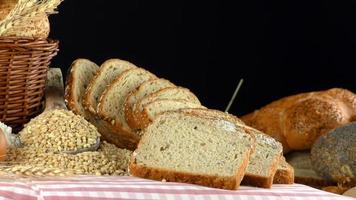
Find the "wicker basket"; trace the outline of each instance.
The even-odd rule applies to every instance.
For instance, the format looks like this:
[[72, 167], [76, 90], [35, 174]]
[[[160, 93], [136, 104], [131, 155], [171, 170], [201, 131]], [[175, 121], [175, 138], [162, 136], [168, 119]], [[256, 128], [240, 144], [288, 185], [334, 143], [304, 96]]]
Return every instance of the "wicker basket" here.
[[43, 98], [47, 73], [51, 59], [58, 53], [58, 41], [47, 39], [37, 39], [10, 37], [0, 37], [0, 121], [5, 123], [13, 128], [15, 132], [19, 131], [25, 123], [26, 123], [34, 116], [41, 112], [43, 105]]

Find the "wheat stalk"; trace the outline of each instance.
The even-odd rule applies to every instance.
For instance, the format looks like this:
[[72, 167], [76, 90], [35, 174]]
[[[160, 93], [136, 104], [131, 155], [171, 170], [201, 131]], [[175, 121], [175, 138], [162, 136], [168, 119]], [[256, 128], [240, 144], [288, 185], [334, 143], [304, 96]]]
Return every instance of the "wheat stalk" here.
[[0, 22], [0, 36], [10, 28], [19, 24], [23, 21], [24, 18], [30, 18], [37, 17], [41, 14], [43, 13], [52, 14], [57, 12], [55, 10], [63, 0], [19, 0], [18, 4], [15, 7], [4, 20]]
[[64, 177], [73, 176], [77, 174], [81, 174], [81, 171], [69, 170], [64, 170], [57, 168], [51, 168], [39, 166], [24, 165], [20, 165], [16, 164], [18, 165], [0, 165], [0, 175], [5, 175], [12, 176], [12, 175], [24, 177], [44, 177], [59, 176]]

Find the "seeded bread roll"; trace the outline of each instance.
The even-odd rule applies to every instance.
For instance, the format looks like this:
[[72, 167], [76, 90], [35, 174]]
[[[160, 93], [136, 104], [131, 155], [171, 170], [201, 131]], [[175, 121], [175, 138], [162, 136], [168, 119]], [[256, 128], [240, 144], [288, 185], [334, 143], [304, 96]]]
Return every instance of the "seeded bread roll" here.
[[246, 124], [251, 126], [268, 134], [280, 141], [283, 145], [285, 154], [290, 150], [305, 150], [310, 149], [312, 145], [318, 137], [326, 133], [335, 128], [348, 123], [351, 121], [356, 119], [356, 94], [344, 89], [335, 88], [329, 90], [316, 92], [304, 93], [283, 98], [273, 102], [241, 118]]
[[70, 110], [71, 110], [76, 114], [86, 117], [84, 108], [82, 105], [82, 99], [84, 95], [86, 89], [89, 83], [99, 68], [95, 63], [87, 59], [77, 59], [71, 65], [69, 73], [67, 77], [67, 82], [65, 90], [65, 98], [66, 104]]
[[[125, 118], [124, 111], [124, 102], [127, 96], [141, 84], [146, 81], [152, 79], [156, 79], [157, 77], [151, 73], [141, 68], [135, 68], [127, 70], [114, 80], [103, 93], [99, 101], [98, 106], [98, 115], [104, 120], [111, 124], [111, 133], [107, 135], [103, 134], [104, 138], [108, 140], [108, 141], [117, 145], [125, 145], [118, 147], [129, 148], [135, 147], [138, 142], [139, 137], [128, 125]], [[114, 143], [121, 140], [126, 142], [124, 144], [120, 143], [120, 144]], [[113, 140], [112, 137], [119, 138]], [[110, 134], [113, 132], [115, 134]]]
[[245, 172], [250, 155], [254, 147], [254, 138], [232, 122], [219, 119], [208, 119], [195, 115], [178, 111], [179, 112], [167, 112], [160, 115], [144, 130], [143, 137], [132, 157], [129, 166], [129, 171], [132, 175], [151, 179], [191, 183], [195, 184], [226, 189], [234, 189], [238, 188]]
[[328, 133], [320, 137], [314, 144], [311, 150], [311, 162], [313, 167], [318, 174], [329, 181], [341, 182], [339, 181], [346, 178], [351, 180], [356, 181], [356, 122], [354, 122], [349, 124], [339, 127]]

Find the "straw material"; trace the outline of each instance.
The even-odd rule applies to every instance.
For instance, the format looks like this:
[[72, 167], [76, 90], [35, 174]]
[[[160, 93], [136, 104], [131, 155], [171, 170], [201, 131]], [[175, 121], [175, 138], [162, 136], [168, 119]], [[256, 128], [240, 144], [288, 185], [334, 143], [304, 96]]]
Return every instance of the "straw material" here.
[[12, 127], [15, 132], [19, 131], [24, 124], [28, 122], [30, 118], [42, 111], [42, 101], [44, 93], [45, 83], [48, 69], [51, 59], [57, 54], [58, 48], [58, 41], [46, 39], [18, 38], [19, 37], [0, 37], [0, 121]]
[[11, 10], [5, 18], [5, 19], [0, 20], [0, 35], [1, 35], [9, 29], [14, 26], [20, 26], [23, 18], [29, 18], [36, 17], [39, 15], [44, 14], [42, 13], [51, 14], [56, 13], [55, 9], [56, 9], [63, 0], [11, 0], [17, 2], [16, 6], [11, 5], [12, 10]]

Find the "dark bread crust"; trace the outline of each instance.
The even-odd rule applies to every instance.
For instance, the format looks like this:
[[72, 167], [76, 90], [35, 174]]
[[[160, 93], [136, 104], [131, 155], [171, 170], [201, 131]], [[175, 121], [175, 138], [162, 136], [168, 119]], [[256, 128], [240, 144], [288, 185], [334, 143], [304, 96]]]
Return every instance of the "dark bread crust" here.
[[224, 189], [233, 190], [237, 190], [243, 177], [249, 161], [250, 156], [250, 152], [246, 152], [245, 158], [240, 166], [237, 170], [236, 176], [230, 177], [226, 177], [205, 175], [188, 173], [181, 172], [177, 172], [166, 169], [161, 169], [137, 164], [135, 158], [134, 153], [132, 156], [129, 166], [129, 173], [134, 176], [156, 180], [160, 181], [164, 180], [172, 182], [179, 182], [196, 184], [209, 187], [219, 188]]

